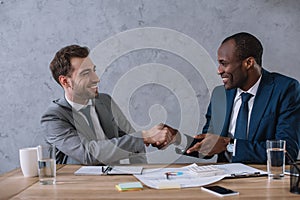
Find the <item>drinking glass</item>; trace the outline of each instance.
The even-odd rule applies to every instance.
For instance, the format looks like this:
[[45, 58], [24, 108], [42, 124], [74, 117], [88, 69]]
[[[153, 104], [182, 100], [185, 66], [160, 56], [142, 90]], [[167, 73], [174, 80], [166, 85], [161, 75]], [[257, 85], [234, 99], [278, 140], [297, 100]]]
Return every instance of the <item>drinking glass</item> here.
[[38, 168], [39, 180], [40, 184], [45, 185], [52, 185], [56, 183], [56, 167], [55, 148], [56, 150], [55, 145], [45, 144], [47, 145], [41, 145], [37, 147], [38, 153]]
[[267, 165], [268, 177], [271, 179], [280, 179], [284, 177], [285, 165], [285, 155], [286, 141], [282, 140], [267, 140], [266, 144], [267, 154]]

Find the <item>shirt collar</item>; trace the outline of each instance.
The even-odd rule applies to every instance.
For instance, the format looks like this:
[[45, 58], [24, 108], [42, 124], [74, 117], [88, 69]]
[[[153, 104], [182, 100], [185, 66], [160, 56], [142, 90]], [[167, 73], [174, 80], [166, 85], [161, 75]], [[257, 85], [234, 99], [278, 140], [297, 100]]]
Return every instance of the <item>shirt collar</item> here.
[[68, 98], [65, 94], [65, 98], [67, 102], [71, 105], [71, 107], [77, 111], [78, 111], [90, 105], [94, 105], [93, 102], [93, 101], [91, 98], [86, 105], [76, 103], [68, 99]]
[[259, 85], [261, 81], [261, 77], [263, 76], [260, 76], [260, 77], [256, 83], [247, 91], [244, 91], [239, 88], [237, 90], [237, 96], [240, 96], [241, 92], [242, 94], [243, 92], [252, 94], [254, 96], [256, 95], [258, 88]]

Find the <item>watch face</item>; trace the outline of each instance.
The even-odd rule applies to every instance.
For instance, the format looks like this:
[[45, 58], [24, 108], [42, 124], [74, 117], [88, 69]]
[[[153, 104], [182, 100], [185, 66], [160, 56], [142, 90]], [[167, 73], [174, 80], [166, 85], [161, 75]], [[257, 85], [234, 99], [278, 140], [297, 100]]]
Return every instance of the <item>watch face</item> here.
[[232, 153], [233, 151], [233, 144], [228, 144], [227, 147], [227, 151]]

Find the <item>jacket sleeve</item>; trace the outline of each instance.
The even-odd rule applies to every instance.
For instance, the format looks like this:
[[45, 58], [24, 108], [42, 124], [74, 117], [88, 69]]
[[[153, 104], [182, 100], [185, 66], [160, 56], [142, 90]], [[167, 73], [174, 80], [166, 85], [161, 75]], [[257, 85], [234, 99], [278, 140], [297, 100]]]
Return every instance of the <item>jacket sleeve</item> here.
[[145, 153], [146, 153], [145, 146], [143, 142], [143, 140], [141, 132], [136, 132], [135, 130], [125, 116], [122, 111], [116, 103], [110, 96], [106, 94], [102, 94], [104, 100], [107, 105], [107, 107], [111, 109], [110, 112], [111, 112], [116, 123], [118, 127], [119, 136], [129, 134], [134, 138], [139, 141], [139, 143], [133, 144], [131, 144], [131, 148], [135, 147], [134, 146], [138, 145], [138, 148], [134, 148], [135, 150], [133, 154], [129, 156], [129, 159], [130, 163], [146, 163], [147, 161]]

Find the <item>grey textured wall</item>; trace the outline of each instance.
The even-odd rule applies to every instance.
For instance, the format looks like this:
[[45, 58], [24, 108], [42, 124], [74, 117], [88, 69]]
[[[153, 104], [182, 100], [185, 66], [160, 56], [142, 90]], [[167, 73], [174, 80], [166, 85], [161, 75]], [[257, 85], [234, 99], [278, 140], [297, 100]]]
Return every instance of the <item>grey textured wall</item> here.
[[[48, 66], [56, 51], [66, 45], [75, 43], [95, 49], [106, 40], [113, 37], [121, 40], [118, 34], [138, 28], [157, 27], [166, 37], [157, 39], [162, 43], [167, 42], [168, 49], [152, 45], [157, 41], [152, 31], [148, 39], [140, 38], [151, 43], [145, 44], [127, 35], [128, 41], [133, 44], [137, 43], [142, 46], [124, 52], [118, 56], [114, 53], [107, 66], [97, 62], [101, 77], [100, 90], [114, 95], [136, 128], [144, 128], [162, 120], [191, 134], [200, 130], [204, 122], [204, 115], [209, 98], [209, 85], [207, 81], [216, 79], [216, 51], [221, 41], [231, 34], [242, 31], [248, 31], [260, 38], [264, 46], [263, 66], [272, 71], [277, 71], [300, 80], [299, 60], [300, 44], [300, 2], [296, 0], [246, 0], [242, 1], [234, 0], [213, 0], [209, 1], [193, 0], [119, 0], [71, 0], [67, 1], [49, 0], [0, 0], [0, 77], [1, 81], [0, 90], [0, 174], [19, 166], [18, 149], [22, 147], [34, 146], [40, 143], [43, 137], [39, 127], [40, 117], [52, 99], [62, 96], [62, 89], [52, 80]], [[156, 80], [152, 83], [148, 81], [124, 84], [124, 76], [134, 77], [143, 73], [150, 74], [147, 78]], [[191, 47], [195, 42], [205, 49], [207, 53], [199, 48], [196, 50]], [[196, 99], [197, 108], [185, 106]], [[197, 65], [200, 59], [192, 61], [200, 57], [207, 66]], [[214, 73], [212, 79], [202, 75], [206, 73]], [[187, 40], [183, 39], [176, 41], [177, 36], [186, 36]], [[179, 53], [172, 49], [174, 44], [178, 45], [175, 49], [183, 50]], [[160, 77], [158, 72], [161, 67], [165, 76]], [[173, 74], [179, 82], [169, 77]], [[129, 85], [141, 84], [135, 88]], [[191, 96], [185, 91], [193, 91]], [[120, 44], [116, 44], [114, 51], [118, 48]], [[160, 78], [165, 81], [158, 84]], [[205, 60], [208, 55], [212, 60]], [[194, 126], [190, 128], [187, 121]], [[132, 89], [129, 95], [127, 88]], [[190, 117], [196, 114], [196, 118]], [[138, 73], [129, 74], [133, 71]], [[143, 69], [141, 73], [137, 71]]]

